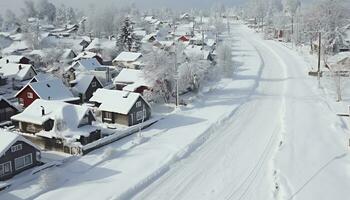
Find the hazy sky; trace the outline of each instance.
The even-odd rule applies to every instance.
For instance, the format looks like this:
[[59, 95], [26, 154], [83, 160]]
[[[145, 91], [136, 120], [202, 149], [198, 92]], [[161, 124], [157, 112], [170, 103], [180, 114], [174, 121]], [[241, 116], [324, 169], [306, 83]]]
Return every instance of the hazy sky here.
[[[167, 7], [179, 9], [182, 8], [198, 8], [209, 7], [216, 3], [224, 3], [228, 5], [233, 5], [239, 3], [244, 2], [244, 0], [49, 0], [53, 3], [58, 5], [63, 3], [67, 5], [72, 6], [76, 8], [81, 8], [83, 9], [87, 7], [92, 4], [97, 4], [97, 6], [105, 7], [111, 4], [118, 5], [129, 5], [133, 2], [139, 7], [152, 8]], [[24, 0], [0, 0], [0, 12], [3, 13], [7, 9], [12, 9], [16, 11], [20, 11], [20, 9], [23, 5]]]

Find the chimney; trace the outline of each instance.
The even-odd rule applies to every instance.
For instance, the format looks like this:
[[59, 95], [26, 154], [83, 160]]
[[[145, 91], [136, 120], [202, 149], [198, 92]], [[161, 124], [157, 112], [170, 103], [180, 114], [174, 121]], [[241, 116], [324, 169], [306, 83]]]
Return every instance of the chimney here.
[[123, 98], [128, 98], [128, 97], [130, 93], [131, 92], [126, 92], [123, 94]]
[[19, 70], [22, 70], [22, 66], [20, 64], [18, 67]]
[[8, 58], [6, 61], [7, 65], [9, 62]]
[[42, 116], [46, 115], [45, 114], [45, 110], [43, 106], [41, 106], [42, 111], [41, 109]]

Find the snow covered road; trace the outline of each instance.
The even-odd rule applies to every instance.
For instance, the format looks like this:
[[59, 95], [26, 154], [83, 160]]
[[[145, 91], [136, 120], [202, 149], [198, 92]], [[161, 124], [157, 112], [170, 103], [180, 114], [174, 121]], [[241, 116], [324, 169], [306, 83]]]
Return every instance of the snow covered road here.
[[[178, 163], [167, 173], [153, 184], [138, 195], [135, 199], [272, 199], [274, 186], [272, 184], [273, 171], [271, 167], [271, 160], [274, 152], [278, 145], [279, 139], [283, 125], [282, 119], [285, 111], [284, 96], [285, 63], [267, 49], [258, 37], [239, 25], [233, 27], [235, 43], [234, 59], [244, 58], [247, 47], [258, 52], [256, 59], [260, 60], [260, 66], [250, 66], [243, 62], [244, 67], [260, 67], [261, 73], [256, 78], [239, 74], [234, 78], [241, 79], [255, 79], [258, 85], [248, 100], [240, 107], [230, 120], [217, 130], [210, 139], [188, 158]], [[241, 65], [237, 70], [242, 70]]]

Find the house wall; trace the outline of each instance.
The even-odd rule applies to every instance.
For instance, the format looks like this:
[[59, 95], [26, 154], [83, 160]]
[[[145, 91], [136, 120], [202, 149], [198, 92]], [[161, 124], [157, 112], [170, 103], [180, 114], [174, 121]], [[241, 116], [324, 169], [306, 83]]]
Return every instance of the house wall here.
[[[0, 177], [0, 181], [8, 179], [19, 173], [35, 166], [39, 165], [40, 163], [37, 158], [37, 154], [39, 154], [39, 152], [37, 149], [30, 145], [22, 141], [18, 141], [8, 149], [3, 156], [0, 157], [0, 164], [5, 163], [9, 161], [11, 162], [11, 170], [12, 172], [3, 176]], [[17, 158], [28, 154], [32, 154], [32, 164], [23, 168], [16, 170], [15, 167], [15, 158]], [[19, 144], [22, 144], [22, 149], [14, 152], [11, 151], [11, 147]]]
[[0, 100], [0, 122], [9, 121], [10, 121], [10, 118], [14, 115], [18, 113], [17, 109], [16, 109], [10, 105], [4, 100]]
[[[93, 95], [94, 92], [99, 88], [103, 88], [103, 87], [97, 79], [95, 76], [88, 88], [83, 99], [82, 100], [83, 102], [87, 102]], [[92, 87], [92, 84], [93, 82], [96, 83], [96, 87]]]
[[42, 125], [38, 125], [31, 123], [23, 122], [19, 122], [19, 127], [20, 131], [26, 133], [30, 133], [34, 134], [39, 132], [43, 130], [48, 131], [52, 130], [54, 123], [54, 121], [52, 120], [48, 120]]
[[[39, 99], [39, 97], [29, 86], [25, 86], [27, 87], [23, 90], [17, 95], [18, 101], [20, 104], [20, 98], [24, 99], [23, 100], [23, 107], [27, 107], [37, 99]], [[28, 98], [28, 92], [31, 92], [33, 94], [33, 98]]]
[[147, 121], [151, 116], [151, 109], [148, 105], [143, 99], [144, 98], [139, 97], [139, 98], [136, 102], [141, 102], [141, 106], [139, 107], [136, 106], [136, 103], [135, 104], [130, 111], [128, 115], [125, 115], [117, 113], [112, 113], [112, 119], [108, 119], [106, 116], [108, 112], [109, 113], [111, 112], [102, 111], [102, 121], [105, 123], [115, 124], [119, 124], [127, 126], [132, 126], [137, 124], [142, 123], [142, 118], [138, 119], [137, 118], [137, 112], [143, 111], [143, 107], [145, 108], [146, 116], [144, 117], [144, 121]]
[[28, 71], [21, 81], [28, 80], [32, 79], [36, 74], [37, 76], [37, 74], [32, 66], [29, 71], [28, 69]]
[[[147, 121], [151, 116], [151, 109], [147, 103], [142, 99], [144, 98], [139, 97], [139, 98], [134, 105], [130, 111], [128, 116], [129, 118], [129, 126], [132, 126], [137, 124], [142, 123], [142, 119], [137, 120], [137, 112], [143, 111], [144, 109], [142, 108], [145, 108], [146, 114], [145, 118], [144, 116], [144, 121]], [[141, 106], [139, 107], [136, 106], [137, 102], [141, 101]]]

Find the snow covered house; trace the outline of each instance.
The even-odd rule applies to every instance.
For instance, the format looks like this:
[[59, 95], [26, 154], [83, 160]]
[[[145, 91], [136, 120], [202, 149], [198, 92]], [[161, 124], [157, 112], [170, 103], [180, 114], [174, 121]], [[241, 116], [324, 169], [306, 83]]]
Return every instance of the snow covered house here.
[[136, 93], [123, 91], [102, 89], [98, 89], [90, 100], [90, 102], [95, 102], [99, 109], [102, 113], [102, 120], [104, 123], [119, 124], [127, 126], [132, 126], [143, 122], [147, 120], [151, 117], [151, 107], [149, 104], [140, 94]]
[[92, 112], [88, 107], [70, 104], [59, 101], [52, 101], [37, 99], [27, 108], [21, 113], [10, 118], [18, 125], [19, 130], [23, 133], [33, 134], [33, 136], [29, 139], [34, 143], [43, 148], [52, 150], [65, 151], [62, 144], [68, 145], [73, 145], [77, 143], [85, 145], [101, 138], [100, 130], [92, 124], [95, 118]]
[[73, 96], [73, 95], [60, 79], [54, 78], [53, 79], [36, 82], [31, 82], [26, 85], [19, 91], [17, 93], [14, 97], [18, 98], [19, 104], [24, 107], [28, 107], [31, 104], [37, 99], [50, 100], [54, 100], [61, 101], [69, 103], [78, 104], [79, 102], [79, 98]]
[[28, 64], [24, 64], [8, 63], [0, 63], [0, 74], [3, 74], [1, 75], [9, 80], [12, 79], [14, 79], [18, 81], [23, 81], [28, 80], [32, 78], [37, 74], [35, 70], [32, 65]]
[[81, 102], [87, 102], [92, 96], [95, 91], [99, 88], [103, 88], [103, 86], [101, 82], [93, 75], [85, 74], [79, 74], [76, 78], [76, 79], [70, 82], [71, 89], [74, 95], [78, 97], [79, 97]]
[[0, 181], [8, 179], [24, 171], [34, 167], [41, 164], [40, 159], [40, 149], [35, 145], [31, 142], [18, 134], [7, 131], [0, 129]]
[[90, 37], [84, 36], [79, 44], [81, 47], [82, 45], [82, 50], [85, 50], [86, 47], [89, 46], [89, 45], [91, 42], [92, 41]]
[[145, 79], [143, 72], [140, 70], [132, 69], [128, 69], [124, 68], [114, 80], [113, 82], [116, 87], [117, 90], [122, 90], [131, 92], [135, 92], [141, 94], [146, 90], [148, 90], [152, 87], [147, 82]]
[[153, 34], [149, 34], [143, 37], [142, 41], [140, 42], [147, 43], [151, 43], [157, 40], [156, 36], [157, 36], [154, 32]]
[[61, 57], [61, 62], [64, 63], [68, 63], [68, 64], [72, 63], [74, 58], [77, 56], [73, 50], [71, 49], [65, 49]]
[[211, 55], [210, 51], [202, 49], [202, 46], [192, 45], [190, 45], [186, 47], [184, 51], [185, 56], [189, 59], [209, 60], [212, 61], [213, 59]]
[[95, 53], [100, 53], [102, 51], [100, 39], [98, 38], [93, 39], [92, 42], [83, 50]]
[[100, 64], [103, 64], [103, 61], [102, 56], [96, 53], [87, 51], [83, 51], [85, 52], [82, 52], [79, 54], [74, 58], [73, 57], [73, 61], [77, 61], [85, 59], [93, 59], [93, 58], [97, 60]]
[[76, 79], [77, 75], [82, 73], [89, 74], [96, 76], [102, 83], [107, 83], [111, 81], [113, 76], [115, 72], [114, 67], [112, 68], [108, 66], [101, 65], [95, 58], [90, 58], [92, 59], [82, 59], [72, 63], [72, 65], [65, 69], [65, 75], [68, 81], [69, 82], [70, 82]]
[[129, 52], [121, 52], [112, 62], [114, 66], [119, 66], [121, 67], [135, 69], [139, 69], [141, 65], [140, 59], [142, 56], [142, 54], [141, 53]]
[[334, 70], [346, 72], [350, 72], [350, 52], [341, 52], [329, 58], [327, 61], [326, 67], [334, 71]]
[[24, 56], [16, 55], [8, 55], [10, 56], [6, 56], [0, 59], [0, 63], [4, 64], [8, 63], [25, 64], [31, 64], [31, 60], [28, 58]]
[[0, 96], [0, 125], [5, 122], [10, 121], [11, 121], [11, 117], [19, 112], [19, 109], [6, 99], [2, 96]]

